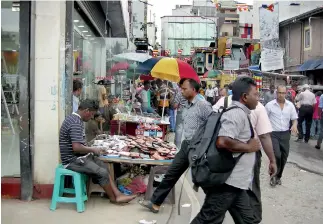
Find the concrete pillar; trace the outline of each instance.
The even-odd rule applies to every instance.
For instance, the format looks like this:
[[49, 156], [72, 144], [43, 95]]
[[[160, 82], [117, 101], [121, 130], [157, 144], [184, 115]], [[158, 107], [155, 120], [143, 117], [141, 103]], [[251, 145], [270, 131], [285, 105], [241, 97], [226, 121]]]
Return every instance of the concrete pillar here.
[[34, 144], [34, 180], [35, 184], [52, 184], [54, 180], [55, 168], [59, 162], [59, 132], [60, 126], [65, 116], [64, 84], [65, 78], [65, 19], [66, 1], [36, 1], [35, 42], [35, 121]]

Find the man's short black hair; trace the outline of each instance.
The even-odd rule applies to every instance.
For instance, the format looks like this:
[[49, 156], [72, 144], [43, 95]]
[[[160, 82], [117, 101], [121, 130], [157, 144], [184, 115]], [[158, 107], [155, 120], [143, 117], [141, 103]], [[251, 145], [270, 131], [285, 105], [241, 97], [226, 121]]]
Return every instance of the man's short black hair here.
[[76, 79], [74, 80], [73, 81], [73, 92], [74, 92], [78, 90], [83, 88], [83, 84], [81, 80]]
[[91, 111], [97, 111], [99, 109], [99, 105], [97, 101], [88, 99], [84, 99], [86, 100], [81, 101], [79, 106], [78, 109], [81, 110], [85, 110], [87, 109]]
[[232, 84], [232, 100], [236, 101], [240, 101], [241, 96], [244, 94], [246, 94], [250, 92], [252, 86], [255, 86], [256, 88], [256, 83], [253, 78], [246, 76], [242, 76], [244, 77], [238, 77]]
[[147, 81], [144, 81], [143, 85], [145, 86], [150, 84], [150, 82], [146, 80]]
[[181, 79], [179, 85], [180, 83], [180, 87], [187, 79], [189, 82], [191, 87], [195, 89], [196, 92], [200, 92], [199, 91], [201, 87], [200, 84], [196, 81], [192, 79], [188, 79], [184, 78], [185, 79]]

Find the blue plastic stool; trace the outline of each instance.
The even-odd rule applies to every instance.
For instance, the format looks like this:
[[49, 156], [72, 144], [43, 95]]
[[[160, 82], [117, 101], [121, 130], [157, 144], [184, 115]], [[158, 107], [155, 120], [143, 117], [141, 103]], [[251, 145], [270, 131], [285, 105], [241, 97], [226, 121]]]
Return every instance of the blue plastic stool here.
[[[57, 203], [76, 203], [77, 208], [77, 212], [84, 212], [85, 208], [85, 204], [84, 202], [88, 200], [86, 183], [88, 178], [86, 175], [82, 174], [66, 169], [60, 163], [56, 169], [54, 186], [51, 205], [49, 210], [56, 210]], [[72, 176], [73, 180], [74, 189], [70, 188], [64, 188], [65, 176]], [[71, 198], [72, 197], [63, 197], [64, 192], [65, 193], [71, 194], [75, 194], [75, 197]]]

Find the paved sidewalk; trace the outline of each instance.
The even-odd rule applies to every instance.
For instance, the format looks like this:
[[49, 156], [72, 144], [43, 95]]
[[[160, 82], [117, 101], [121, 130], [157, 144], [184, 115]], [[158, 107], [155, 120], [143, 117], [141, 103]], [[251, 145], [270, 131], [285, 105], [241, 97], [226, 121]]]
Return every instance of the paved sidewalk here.
[[[139, 198], [126, 205], [120, 206], [111, 204], [108, 199], [100, 197], [101, 196], [92, 195], [90, 199], [86, 204], [86, 210], [82, 213], [77, 213], [75, 204], [58, 204], [56, 211], [49, 211], [50, 200], [37, 200], [30, 202], [23, 202], [19, 200], [7, 199], [2, 199], [2, 215], [1, 219], [2, 223], [15, 224], [27, 223], [28, 224], [35, 223], [58, 224], [56, 223], [67, 224], [75, 223], [80, 224], [88, 224], [92, 222], [106, 224], [106, 223], [117, 224], [138, 224], [140, 220], [145, 220], [149, 221], [156, 220], [158, 224], [166, 224], [169, 219], [168, 224], [180, 223], [189, 223], [191, 210], [191, 206], [186, 208], [181, 207], [181, 216], [177, 216], [177, 205], [164, 204], [158, 214], [154, 214], [139, 205], [138, 202]], [[183, 191], [181, 202], [181, 205], [191, 203], [185, 191]], [[180, 180], [177, 186], [176, 184], [176, 202], [177, 204], [180, 193], [181, 183]]]
[[308, 144], [301, 142], [302, 143], [296, 142], [295, 143], [296, 138], [292, 138], [290, 142], [290, 153], [288, 158], [288, 162], [291, 163], [295, 164], [301, 168], [307, 171], [315, 173], [323, 176], [323, 147], [321, 150], [317, 150], [317, 149], [313, 147], [316, 145], [316, 140], [310, 140]]
[[32, 202], [24, 202], [17, 200], [2, 200], [2, 215], [1, 219], [2, 223], [15, 224], [28, 223], [38, 223], [55, 224], [59, 223], [66, 224], [74, 223], [81, 224], [88, 224], [92, 222], [98, 223], [129, 224], [139, 223], [139, 220], [145, 219], [146, 221], [157, 220], [157, 223], [162, 223], [169, 218], [172, 206], [170, 205], [165, 205], [162, 209], [161, 213], [157, 215], [148, 212], [134, 201], [128, 205], [120, 206], [110, 204], [107, 198], [92, 197], [86, 205], [86, 211], [83, 213], [77, 213], [76, 210], [75, 205], [71, 204], [59, 204], [59, 205], [56, 211], [50, 211], [49, 208], [50, 200], [36, 200]]

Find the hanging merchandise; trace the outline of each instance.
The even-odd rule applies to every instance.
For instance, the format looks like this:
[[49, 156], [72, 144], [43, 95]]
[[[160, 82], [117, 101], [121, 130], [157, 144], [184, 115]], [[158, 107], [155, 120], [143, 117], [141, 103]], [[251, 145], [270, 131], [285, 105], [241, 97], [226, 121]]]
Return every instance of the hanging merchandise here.
[[262, 75], [254, 75], [253, 77], [256, 83], [257, 87], [257, 91], [261, 91], [262, 87]]

